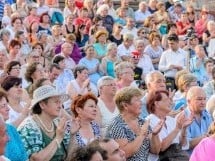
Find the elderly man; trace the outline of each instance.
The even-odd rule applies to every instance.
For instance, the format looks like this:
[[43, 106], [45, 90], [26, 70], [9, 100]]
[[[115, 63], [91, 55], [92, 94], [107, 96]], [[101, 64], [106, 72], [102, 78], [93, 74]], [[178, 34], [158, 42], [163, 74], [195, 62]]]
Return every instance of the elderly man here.
[[[134, 12], [132, 8], [128, 6], [130, 5], [129, 4], [130, 0], [121, 0], [121, 3], [120, 8], [125, 8], [126, 10], [125, 9], [126, 13], [126, 17], [130, 17], [134, 18], [135, 16], [134, 17]], [[119, 8], [115, 11], [118, 12]]]
[[142, 26], [146, 18], [152, 14], [148, 11], [148, 7], [146, 2], [143, 1], [139, 3], [139, 8], [136, 12], [135, 10], [135, 19], [138, 26]]
[[114, 100], [114, 96], [115, 96], [117, 90], [116, 85], [115, 79], [109, 76], [104, 76], [98, 80], [97, 85], [99, 91], [100, 97], [99, 96], [97, 105], [99, 109], [99, 116], [98, 114], [99, 121], [97, 122], [100, 122], [101, 126], [100, 125], [103, 134], [107, 133], [106, 132], [106, 129], [109, 125], [113, 118], [117, 116], [119, 113], [119, 111]]
[[[147, 87], [147, 92], [143, 98], [142, 99], [142, 111], [140, 117], [145, 118], [147, 115], [148, 117], [148, 112], [146, 106], [146, 102], [148, 93], [151, 92], [159, 90], [166, 90], [166, 86], [165, 82], [166, 82], [164, 75], [161, 72], [157, 71], [153, 71], [147, 74], [145, 79], [145, 83]], [[172, 93], [171, 96], [172, 98]]]
[[61, 47], [61, 51], [60, 55], [64, 56], [65, 58], [66, 69], [74, 69], [76, 65], [75, 61], [70, 57], [71, 52], [72, 54], [73, 47], [70, 43], [66, 42], [64, 43], [63, 43]]
[[106, 139], [96, 140], [91, 143], [91, 145], [98, 147], [99, 147], [104, 150], [106, 151], [107, 155], [107, 160], [104, 161], [126, 161], [125, 153], [124, 151], [120, 149], [119, 145], [115, 140], [111, 139], [104, 138]]
[[196, 86], [190, 88], [187, 94], [187, 100], [188, 106], [186, 110], [185, 108], [185, 113], [188, 117], [191, 115], [193, 115], [194, 119], [192, 123], [187, 127], [187, 136], [190, 142], [190, 153], [194, 147], [204, 138], [208, 136], [207, 135], [208, 128], [212, 121], [212, 119], [211, 115], [207, 112], [205, 108], [206, 106], [206, 95], [204, 91], [201, 87]]
[[0, 160], [6, 160], [4, 156], [3, 157], [4, 151], [4, 149], [8, 140], [9, 140], [8, 136], [6, 132], [6, 129], [4, 121], [2, 116], [0, 114]]

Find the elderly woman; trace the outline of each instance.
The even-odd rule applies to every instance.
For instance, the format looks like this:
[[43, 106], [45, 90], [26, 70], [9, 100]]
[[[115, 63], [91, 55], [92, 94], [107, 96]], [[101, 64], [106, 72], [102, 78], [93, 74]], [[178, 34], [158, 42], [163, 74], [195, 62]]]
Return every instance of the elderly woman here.
[[85, 47], [85, 50], [86, 56], [79, 61], [79, 65], [81, 65], [87, 67], [88, 69], [90, 81], [96, 85], [98, 80], [101, 76], [99, 72], [100, 72], [100, 67], [99, 69], [100, 64], [98, 59], [96, 58], [95, 57], [95, 51], [93, 45], [89, 45]]
[[32, 84], [39, 79], [44, 77], [45, 76], [44, 69], [42, 65], [43, 64], [41, 64], [37, 62], [32, 62], [34, 63], [29, 64], [26, 69], [25, 76], [25, 78], [30, 84], [27, 88], [27, 92], [28, 90], [31, 86], [31, 83]]
[[154, 68], [154, 69], [158, 70], [158, 64], [160, 60], [160, 57], [163, 51], [162, 47], [161, 46], [161, 39], [160, 35], [156, 32], [152, 32], [149, 36], [149, 40], [150, 44], [145, 47], [144, 52], [148, 55], [149, 55], [152, 61]]
[[2, 29], [1, 31], [0, 29], [0, 47], [1, 49], [5, 49], [5, 50], [9, 51], [9, 45], [10, 35], [10, 31], [6, 29]]
[[97, 10], [97, 14], [100, 18], [101, 16], [103, 26], [107, 29], [108, 33], [112, 33], [112, 32], [114, 21], [112, 16], [108, 15], [109, 6], [106, 4], [104, 4], [100, 6]]
[[[175, 104], [173, 108], [174, 111], [178, 111], [178, 112], [184, 109], [187, 105], [187, 101], [186, 96], [188, 91], [192, 86], [196, 86], [198, 85], [197, 83], [197, 79], [193, 74], [189, 73], [185, 74], [184, 74], [180, 76], [177, 82], [178, 82], [178, 90], [180, 91], [181, 95], [179, 98], [175, 99]], [[177, 112], [176, 113], [177, 115]]]
[[214, 150], [213, 149], [215, 148], [215, 144], [214, 140], [215, 136], [215, 122], [214, 122], [210, 125], [208, 135], [209, 133], [209, 137], [207, 137], [201, 140], [201, 141], [194, 149], [190, 158], [190, 161], [197, 161], [214, 160], [215, 156]]
[[93, 45], [95, 49], [97, 56], [97, 57], [100, 61], [105, 55], [107, 51], [107, 42], [108, 34], [106, 30], [100, 30], [95, 33], [95, 37], [96, 41]]
[[104, 74], [105, 75], [106, 75], [110, 76], [115, 77], [115, 73], [114, 68], [115, 64], [121, 61], [122, 60], [118, 57], [117, 52], [117, 45], [114, 43], [109, 43], [107, 46], [107, 53], [105, 57], [103, 59], [102, 57], [101, 65], [101, 69]]
[[139, 67], [143, 69], [143, 74], [145, 75], [152, 71], [154, 71], [154, 67], [152, 63], [151, 57], [144, 52], [145, 47], [144, 40], [136, 40], [135, 43], [135, 47], [138, 53], [139, 51], [140, 55], [140, 59], [137, 65]]
[[134, 67], [132, 63], [128, 62], [122, 62], [118, 64], [115, 67], [115, 69], [117, 81], [116, 80], [117, 88], [119, 89], [130, 86], [134, 80], [134, 70], [133, 72]]
[[168, 116], [169, 112], [171, 111], [171, 107], [172, 103], [169, 97], [169, 95], [168, 91], [153, 91], [155, 92], [150, 92], [147, 97], [147, 106], [148, 112], [151, 114], [146, 118], [150, 120], [150, 124], [153, 129], [162, 119], [164, 121], [164, 125], [158, 135], [160, 139], [158, 139], [161, 144], [159, 156], [157, 155], [150, 155], [149, 160], [150, 161], [156, 161], [160, 158], [160, 161], [170, 160], [179, 161], [188, 161], [189, 157], [186, 151], [182, 150], [182, 148], [184, 149], [189, 148], [188, 139], [187, 141], [186, 134], [186, 129], [192, 122], [193, 117], [188, 118], [185, 116], [185, 112], [180, 113], [177, 118], [175, 118]]
[[80, 129], [74, 134], [73, 143], [72, 145], [75, 146], [83, 147], [94, 140], [101, 137], [100, 128], [98, 124], [94, 121], [96, 117], [98, 111], [97, 104], [97, 98], [93, 94], [89, 93], [81, 96], [80, 95], [76, 97], [75, 98], [71, 106], [71, 109], [73, 113], [75, 118], [79, 120]]
[[67, 87], [67, 92], [73, 100], [77, 95], [82, 95], [87, 93], [90, 92], [94, 93], [97, 97], [98, 93], [96, 86], [92, 83], [91, 83], [89, 78], [88, 75], [88, 69], [84, 66], [77, 66], [74, 70], [74, 75], [75, 79], [70, 82]]
[[[11, 160], [15, 161], [26, 160], [27, 160], [27, 154], [24, 148], [24, 146], [18, 133], [15, 127], [10, 124], [6, 124], [6, 132], [9, 138], [9, 140], [6, 145], [5, 150], [5, 151], [4, 155]], [[9, 119], [9, 114], [10, 108], [8, 107], [7, 96], [5, 92], [1, 89], [0, 90], [0, 114], [3, 116], [4, 120], [5, 121]], [[11, 153], [12, 152], [14, 153]]]
[[114, 96], [115, 96], [117, 90], [116, 85], [115, 79], [109, 76], [105, 76], [98, 80], [97, 86], [99, 91], [100, 97], [99, 96], [97, 105], [99, 109], [98, 116], [98, 121], [100, 124], [102, 134], [105, 134], [107, 129], [107, 128], [115, 116], [116, 117], [119, 113], [119, 111], [114, 100]]
[[141, 112], [141, 101], [142, 95], [141, 91], [137, 88], [131, 87], [127, 87], [119, 91], [118, 91], [115, 97], [115, 101], [120, 113], [112, 122], [109, 126], [107, 130], [106, 136], [114, 139], [118, 143], [122, 150], [124, 150], [126, 155], [127, 161], [135, 161], [139, 160], [143, 161], [147, 161], [149, 151], [153, 153], [158, 154], [160, 150], [160, 142], [157, 134], [162, 126], [162, 120], [153, 132], [149, 126], [149, 121], [145, 121], [145, 120], [138, 117]]
[[[32, 111], [33, 115], [25, 119], [18, 128], [21, 137], [25, 147], [27, 151], [29, 160], [43, 160], [58, 161], [65, 160], [66, 154], [67, 154], [66, 150], [68, 147], [70, 136], [70, 131], [65, 130], [66, 124], [66, 120], [64, 117], [60, 117], [62, 107], [62, 103], [68, 99], [68, 96], [59, 94], [53, 86], [48, 85], [44, 85], [36, 89], [33, 94], [32, 104]], [[60, 116], [58, 124], [53, 121]]]
[[26, 99], [25, 102], [22, 97], [25, 92], [21, 87], [22, 82], [21, 78], [16, 77], [12, 76], [9, 76], [5, 78], [1, 84], [1, 86], [7, 93], [8, 105], [10, 110], [9, 113], [9, 117], [7, 120], [7, 122], [12, 124], [17, 127], [18, 127], [23, 120], [28, 116], [29, 112], [29, 108], [30, 100]]

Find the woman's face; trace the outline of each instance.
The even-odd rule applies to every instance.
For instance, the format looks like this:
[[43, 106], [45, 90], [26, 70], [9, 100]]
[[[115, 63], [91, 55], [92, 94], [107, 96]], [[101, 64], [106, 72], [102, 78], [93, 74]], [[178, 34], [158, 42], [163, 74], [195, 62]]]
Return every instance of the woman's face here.
[[43, 42], [47, 42], [48, 35], [45, 33], [43, 34], [42, 35], [40, 41]]
[[67, 3], [68, 6], [70, 7], [74, 7], [75, 5], [74, 1], [72, 0], [68, 0]]
[[22, 97], [22, 93], [23, 93], [21, 84], [17, 85], [15, 85], [8, 90], [8, 92], [7, 92], [9, 97], [12, 97], [15, 98], [13, 97], [17, 98], [21, 98]]
[[161, 93], [162, 99], [159, 101], [158, 101], [155, 103], [158, 109], [162, 112], [168, 114], [171, 110], [172, 103], [170, 99], [165, 93]]
[[113, 47], [110, 51], [110, 54], [113, 56], [117, 56], [117, 47]]
[[139, 45], [138, 43], [136, 47], [137, 51], [139, 51], [141, 53], [143, 53], [145, 47], [143, 43], [139, 43]]
[[44, 15], [42, 19], [43, 21], [43, 23], [49, 23], [50, 19], [48, 15]]
[[82, 80], [84, 81], [85, 80], [88, 78], [88, 71], [84, 69], [85, 70], [80, 71], [82, 72], [77, 72], [77, 77]]
[[141, 112], [142, 103], [141, 98], [143, 97], [139, 96], [133, 96], [131, 99], [130, 103], [127, 103], [127, 111], [125, 111], [135, 116], [139, 116]]
[[102, 155], [97, 151], [95, 154], [93, 154], [90, 160], [91, 161], [103, 161]]
[[128, 68], [124, 69], [121, 75], [120, 79], [124, 80], [125, 82], [132, 83], [134, 80], [134, 72], [132, 68]]
[[19, 77], [21, 68], [19, 64], [16, 65], [12, 67], [10, 72], [9, 73], [10, 76], [14, 76]]
[[5, 41], [9, 41], [10, 37], [10, 34], [8, 33], [6, 33], [2, 35], [2, 40]]
[[31, 76], [34, 81], [38, 80], [45, 77], [45, 73], [43, 68], [41, 64], [38, 64], [36, 68], [36, 71], [31, 75], [33, 76]]
[[17, 30], [22, 30], [22, 21], [20, 19], [16, 19], [13, 24], [13, 27]]
[[10, 48], [10, 53], [16, 54], [15, 55], [19, 53], [20, 50], [20, 46], [19, 45], [15, 45], [15, 46]]
[[5, 121], [9, 119], [9, 112], [10, 110], [8, 106], [8, 103], [5, 97], [3, 97], [0, 101], [0, 113], [3, 117]]
[[91, 120], [91, 121], [95, 119], [97, 114], [97, 106], [95, 101], [91, 99], [88, 99], [85, 103], [83, 108], [78, 108], [80, 109], [79, 113], [80, 117], [85, 118], [83, 119]]
[[93, 47], [89, 47], [86, 51], [86, 55], [90, 57], [94, 57], [95, 55], [95, 51]]
[[43, 103], [39, 105], [41, 106], [43, 112], [44, 112], [53, 118], [55, 118], [59, 116], [60, 114], [60, 112], [62, 108], [62, 102], [59, 96], [53, 96], [55, 97], [51, 97], [46, 101], [48, 102], [41, 102]]
[[37, 9], [36, 8], [32, 8], [30, 12], [30, 15], [37, 16]]
[[59, 66], [61, 69], [65, 69], [66, 67], [65, 59], [64, 59], [59, 62]]
[[39, 55], [42, 55], [43, 51], [42, 47], [40, 45], [36, 45], [34, 49], [33, 50], [37, 52], [38, 52]]
[[73, 15], [69, 15], [66, 20], [66, 23], [69, 24], [73, 23], [74, 17]]
[[153, 42], [152, 40], [152, 45], [156, 46], [160, 45], [160, 39], [158, 37], [154, 37]]
[[103, 34], [98, 37], [98, 42], [101, 42], [102, 43], [106, 41], [107, 37], [105, 34]]

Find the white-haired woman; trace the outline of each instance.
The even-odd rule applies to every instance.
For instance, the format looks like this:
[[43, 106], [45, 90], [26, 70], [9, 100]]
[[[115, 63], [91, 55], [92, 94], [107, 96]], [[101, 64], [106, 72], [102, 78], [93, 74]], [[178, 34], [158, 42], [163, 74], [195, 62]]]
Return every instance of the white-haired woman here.
[[121, 59], [118, 57], [117, 52], [117, 45], [114, 43], [109, 43], [107, 46], [107, 52], [106, 56], [102, 59], [101, 66], [102, 72], [103, 70], [104, 75], [106, 75], [110, 76], [115, 77], [115, 73], [114, 69], [115, 63], [120, 62]]
[[107, 30], [109, 33], [112, 33], [113, 26], [114, 22], [114, 18], [113, 20], [112, 16], [108, 15], [108, 12], [109, 8], [107, 4], [104, 4], [102, 5], [97, 9], [97, 13], [96, 13], [102, 20], [103, 25]]

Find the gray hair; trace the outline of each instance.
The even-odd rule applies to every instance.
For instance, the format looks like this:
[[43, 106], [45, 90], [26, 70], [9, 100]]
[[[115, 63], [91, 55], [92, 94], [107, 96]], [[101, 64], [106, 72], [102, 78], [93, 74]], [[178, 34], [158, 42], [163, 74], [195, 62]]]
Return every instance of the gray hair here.
[[134, 38], [133, 34], [129, 33], [125, 33], [124, 35], [123, 33], [123, 41], [131, 40], [135, 39]]
[[152, 71], [147, 74], [145, 78], [146, 85], [147, 85], [151, 82], [153, 82], [156, 75], [162, 75], [164, 78], [164, 75], [159, 71], [155, 71], [157, 70], [153, 71]]
[[107, 50], [108, 52], [114, 48], [114, 47], [118, 48], [117, 47], [116, 43], [111, 42], [111, 44], [110, 42], [107, 46]]
[[116, 74], [116, 77], [119, 78], [119, 76], [123, 73], [126, 68], [130, 68], [133, 69], [134, 67], [132, 63], [125, 61], [124, 62], [120, 62], [120, 63], [116, 65], [114, 69]]
[[100, 90], [100, 87], [104, 85], [107, 81], [112, 81], [113, 80], [114, 82], [114, 78], [110, 76], [104, 76], [102, 77], [98, 80], [97, 85], [98, 90]]
[[102, 11], [106, 9], [109, 10], [109, 6], [106, 4], [104, 4], [100, 6], [97, 10], [96, 14], [100, 15]]
[[10, 35], [10, 31], [6, 29], [1, 29], [0, 32], [0, 40], [2, 40], [3, 35], [8, 34]]
[[136, 48], [139, 44], [143, 44], [145, 46], [144, 40], [138, 39], [137, 39], [134, 44]]
[[201, 94], [202, 92], [205, 93], [205, 92], [202, 87], [196, 86], [194, 86], [190, 88], [187, 93], [187, 97], [186, 97], [188, 101], [189, 104], [189, 100], [193, 99], [195, 95], [196, 97], [196, 93], [197, 95], [201, 90]]

